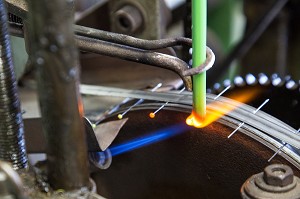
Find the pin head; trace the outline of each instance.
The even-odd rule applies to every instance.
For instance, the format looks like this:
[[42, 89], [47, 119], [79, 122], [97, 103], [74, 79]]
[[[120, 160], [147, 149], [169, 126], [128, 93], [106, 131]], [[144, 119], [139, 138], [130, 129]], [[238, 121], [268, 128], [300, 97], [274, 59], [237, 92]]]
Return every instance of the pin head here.
[[122, 119], [123, 118], [122, 114], [118, 114], [117, 118], [118, 116], [118, 119]]
[[149, 115], [149, 117], [153, 119], [155, 117], [155, 113], [151, 112]]

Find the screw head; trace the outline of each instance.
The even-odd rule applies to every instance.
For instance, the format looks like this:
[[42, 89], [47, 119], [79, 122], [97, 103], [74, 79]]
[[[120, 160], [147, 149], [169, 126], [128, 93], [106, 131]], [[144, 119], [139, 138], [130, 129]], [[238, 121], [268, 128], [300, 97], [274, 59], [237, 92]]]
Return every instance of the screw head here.
[[264, 181], [269, 185], [283, 187], [292, 184], [294, 179], [294, 175], [292, 170], [289, 166], [281, 164], [274, 164], [267, 166], [264, 170], [263, 177]]

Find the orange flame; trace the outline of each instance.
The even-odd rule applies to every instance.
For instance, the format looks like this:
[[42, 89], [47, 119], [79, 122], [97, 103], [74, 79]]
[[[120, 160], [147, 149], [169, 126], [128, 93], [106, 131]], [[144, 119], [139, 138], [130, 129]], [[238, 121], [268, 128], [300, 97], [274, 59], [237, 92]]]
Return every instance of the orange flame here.
[[243, 104], [248, 102], [256, 96], [258, 95], [259, 91], [258, 89], [250, 89], [252, 90], [247, 90], [239, 92], [227, 97], [236, 101], [236, 103], [232, 103], [228, 104], [229, 103], [223, 103], [219, 101], [215, 101], [210, 104], [209, 106], [214, 107], [214, 110], [209, 111], [206, 115], [204, 119], [203, 119], [193, 110], [191, 114], [186, 120], [186, 124], [190, 126], [193, 126], [197, 128], [202, 128], [207, 126], [220, 118], [224, 115], [237, 108]]

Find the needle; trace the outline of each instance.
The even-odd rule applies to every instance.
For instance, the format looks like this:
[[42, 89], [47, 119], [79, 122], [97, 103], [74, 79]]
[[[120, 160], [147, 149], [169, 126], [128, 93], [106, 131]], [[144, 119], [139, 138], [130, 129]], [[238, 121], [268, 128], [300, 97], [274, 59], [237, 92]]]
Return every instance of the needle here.
[[[140, 104], [145, 100], [143, 99], [139, 99], [138, 101], [131, 106], [125, 111], [121, 114], [118, 114], [118, 118], [121, 119], [122, 119], [124, 115], [130, 111], [131, 109]], [[154, 92], [155, 91], [162, 86], [162, 83], [157, 84], [152, 90], [151, 88], [151, 92]]]
[[271, 158], [270, 156], [270, 159], [267, 161], [270, 162], [283, 148], [284, 147], [285, 147], [287, 143], [284, 143], [274, 154]]
[[239, 126], [227, 137], [229, 138], [235, 134], [245, 123], [243, 122], [239, 124]]
[[225, 93], [231, 86], [232, 85], [230, 85], [226, 87], [222, 92], [217, 95], [214, 99], [215, 100]]
[[[243, 122], [239, 124], [239, 126], [227, 137], [229, 138], [233, 136], [245, 123], [246, 122]], [[266, 99], [257, 109], [252, 112], [254, 114], [256, 114], [265, 104], [269, 102], [269, 99]]]
[[[168, 101], [166, 102], [155, 111], [150, 113], [149, 116], [149, 117], [153, 119], [157, 113], [165, 107], [169, 102]], [[182, 93], [185, 89], [184, 87], [183, 89], [181, 89], [178, 93], [178, 94]]]
[[253, 110], [253, 114], [256, 114], [265, 104], [269, 102], [269, 99], [266, 99], [254, 112]]

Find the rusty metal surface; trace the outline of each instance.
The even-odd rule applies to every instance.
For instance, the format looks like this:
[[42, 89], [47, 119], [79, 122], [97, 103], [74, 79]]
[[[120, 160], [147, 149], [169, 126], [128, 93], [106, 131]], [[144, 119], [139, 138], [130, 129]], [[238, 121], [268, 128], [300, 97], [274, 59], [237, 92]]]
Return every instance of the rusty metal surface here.
[[285, 199], [293, 199], [300, 198], [300, 181], [299, 177], [293, 175], [293, 170], [289, 166], [281, 164], [273, 164], [266, 167], [262, 173], [256, 174], [250, 177], [243, 185], [241, 189], [241, 195], [243, 199], [253, 199], [257, 198], [264, 199], [272, 198]]
[[[102, 31], [98, 31], [83, 27], [77, 26], [79, 33], [79, 35], [75, 37], [76, 42], [79, 49], [85, 52], [91, 52], [112, 57], [155, 66], [170, 70], [178, 74], [184, 82], [185, 85], [188, 90], [192, 90], [191, 77], [188, 75], [194, 75], [202, 72], [207, 70], [211, 67], [214, 62], [214, 55], [212, 51], [208, 48], [207, 52], [208, 54], [208, 58], [205, 64], [193, 69], [189, 69], [188, 64], [176, 57], [156, 52], [144, 50], [145, 48], [144, 46], [142, 49], [130, 47], [135, 46], [141, 47], [149, 43], [149, 49], [157, 49], [170, 46], [177, 45], [190, 45], [190, 39], [182, 38], [168, 39], [152, 41], [142, 40], [127, 36], [119, 34], [112, 34], [113, 37], [109, 37], [107, 32]], [[12, 31], [14, 34], [18, 34], [22, 32], [21, 27], [11, 26]], [[106, 40], [110, 40], [116, 43], [99, 40], [98, 37], [103, 38]], [[83, 31], [89, 31], [93, 31], [91, 37], [88, 32]], [[117, 43], [128, 44], [129, 46], [122, 45]], [[123, 37], [125, 39], [122, 43], [121, 41]], [[84, 35], [86, 36], [79, 36]]]
[[78, 53], [74, 42], [74, 38], [72, 30], [73, 20], [72, 13], [69, 8], [74, 3], [71, 1], [62, 1], [58, 0], [52, 1], [40, 0], [42, 1], [29, 1], [29, 8], [30, 36], [32, 43], [32, 49], [31, 60], [37, 69], [37, 77], [39, 98], [43, 122], [43, 127], [47, 143], [47, 157], [48, 161], [47, 165], [49, 182], [53, 188], [58, 189], [72, 190], [89, 186], [88, 174], [87, 153], [82, 117], [83, 109], [78, 89], [79, 79]]
[[[75, 34], [82, 36], [87, 36], [85, 37], [92, 38], [107, 41], [114, 43], [121, 44], [133, 47], [149, 50], [154, 50], [168, 47], [172, 47], [177, 45], [181, 45], [189, 47], [193, 46], [192, 45], [192, 39], [183, 37], [172, 38], [160, 39], [161, 38], [153, 39], [143, 39], [135, 37], [130, 36], [125, 34], [120, 34], [101, 30], [93, 28], [83, 26], [79, 25], [74, 25], [74, 30]], [[27, 7], [27, 3], [23, 0], [7, 0], [8, 9], [12, 13], [26, 20], [28, 11]], [[17, 30], [16, 31], [17, 27], [13, 30], [21, 33], [21, 30]], [[22, 34], [17, 35], [22, 37]]]
[[24, 132], [22, 116], [20, 108], [20, 102], [18, 97], [17, 88], [17, 84], [12, 61], [11, 49], [10, 44], [8, 32], [7, 21], [7, 15], [3, 1], [1, 0], [0, 3], [0, 108], [0, 159], [11, 163], [14, 169], [21, 169], [27, 167], [27, 157], [24, 136]]
[[[233, 129], [228, 126], [228, 121], [224, 125], [216, 122], [205, 128], [199, 129], [189, 129], [177, 136], [164, 141], [160, 142], [113, 157], [112, 163], [109, 169], [104, 171], [97, 171], [92, 175], [98, 186], [98, 192], [104, 196], [110, 198], [146, 198], [170, 198], [174, 199], [179, 198], [240, 198], [240, 187], [249, 176], [256, 172], [260, 171], [268, 165], [267, 159], [273, 154], [273, 151], [246, 135], [240, 132], [230, 139], [226, 138]], [[162, 110], [153, 120], [148, 117], [149, 113], [155, 109], [148, 108], [143, 110], [136, 110], [128, 113], [129, 120], [123, 128], [113, 144], [116, 145], [138, 137], [142, 137], [148, 134], [184, 121], [189, 114], [180, 111]], [[300, 171], [290, 163], [278, 155], [273, 161], [290, 165], [298, 176]]]
[[[110, 14], [111, 28], [112, 32], [124, 32], [123, 28], [121, 28], [120, 19], [118, 14], [118, 10], [119, 11], [125, 8], [123, 7], [129, 6], [133, 7], [138, 10], [141, 16], [142, 23], [139, 28], [137, 32], [125, 32], [128, 34], [133, 35], [140, 38], [149, 39], [158, 39], [163, 38], [165, 33], [166, 29], [165, 29], [170, 19], [171, 15], [170, 11], [165, 4], [165, 2], [161, 0], [151, 0], [153, 1], [143, 0], [138, 1], [132, 0], [109, 0], [110, 10]], [[131, 13], [127, 13], [127, 15], [131, 15]]]
[[176, 72], [180, 76], [184, 83], [187, 89], [192, 89], [191, 78], [188, 76], [184, 76], [183, 71], [188, 70], [188, 66], [185, 62], [178, 58], [160, 53], [133, 48], [117, 44], [113, 44], [108, 42], [103, 41], [84, 37], [78, 35], [76, 42], [80, 49], [84, 51], [92, 52], [97, 53], [104, 55], [111, 56], [123, 59], [132, 61], [161, 67]]
[[289, 185], [292, 184], [294, 179], [293, 180], [294, 175], [292, 169], [286, 165], [274, 164], [268, 166], [264, 169], [264, 173], [263, 177], [266, 184], [274, 186], [284, 187]]
[[142, 39], [123, 34], [114, 33], [87, 27], [76, 25], [75, 24], [74, 29], [75, 33], [78, 35], [84, 36], [96, 39], [107, 41], [114, 43], [121, 44], [137, 48], [139, 48], [147, 50], [153, 50], [180, 45], [191, 47], [192, 45], [192, 40], [188, 38], [182, 37], [171, 38], [152, 40]]

